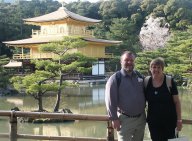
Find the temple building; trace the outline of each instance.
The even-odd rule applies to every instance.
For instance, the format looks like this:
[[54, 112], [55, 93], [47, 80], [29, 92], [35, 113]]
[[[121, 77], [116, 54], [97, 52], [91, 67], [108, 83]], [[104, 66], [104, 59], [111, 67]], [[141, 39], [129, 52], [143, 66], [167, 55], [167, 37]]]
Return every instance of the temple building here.
[[[116, 45], [120, 44], [122, 41], [118, 41], [99, 39], [95, 38], [92, 30], [88, 30], [87, 27], [91, 25], [98, 24], [101, 20], [94, 19], [82, 16], [74, 13], [68, 10], [63, 6], [58, 9], [58, 10], [51, 13], [36, 17], [32, 18], [24, 19], [25, 24], [40, 26], [40, 30], [32, 30], [32, 34], [31, 38], [23, 39], [22, 40], [8, 41], [4, 42], [7, 46], [12, 47], [20, 48], [21, 52], [20, 54], [13, 54], [13, 60], [23, 62], [23, 66], [26, 60], [35, 59], [47, 59], [54, 58], [56, 54], [50, 53], [43, 53], [38, 50], [39, 45], [49, 43], [55, 41], [62, 40], [64, 36], [81, 36], [83, 40], [87, 41], [87, 46], [81, 48], [77, 48], [76, 51], [81, 53], [86, 56], [91, 57], [97, 58], [98, 61], [92, 66], [92, 75], [105, 75], [105, 60], [113, 57], [113, 54], [105, 52], [107, 46]], [[8, 65], [11, 66], [11, 64]]]

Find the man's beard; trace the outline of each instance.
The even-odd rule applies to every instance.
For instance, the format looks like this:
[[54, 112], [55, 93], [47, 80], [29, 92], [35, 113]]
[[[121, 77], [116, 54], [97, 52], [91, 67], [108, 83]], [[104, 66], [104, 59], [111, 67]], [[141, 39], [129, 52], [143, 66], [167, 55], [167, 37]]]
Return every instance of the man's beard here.
[[132, 66], [124, 68], [125, 71], [129, 73], [130, 72], [132, 72], [134, 67]]

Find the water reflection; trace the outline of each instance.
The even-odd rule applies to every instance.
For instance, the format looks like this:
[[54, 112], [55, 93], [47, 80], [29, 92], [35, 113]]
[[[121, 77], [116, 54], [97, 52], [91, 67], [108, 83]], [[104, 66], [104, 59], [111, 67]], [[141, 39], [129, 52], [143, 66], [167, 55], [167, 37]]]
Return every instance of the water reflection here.
[[[46, 135], [51, 136], [62, 136], [85, 137], [91, 137], [106, 138], [107, 126], [105, 122], [81, 121], [76, 121], [74, 122], [60, 123], [44, 124], [40, 124], [18, 123], [18, 129], [19, 133], [24, 134]], [[60, 108], [70, 108], [73, 113], [80, 114], [89, 114], [102, 115], [106, 115], [105, 105], [104, 100], [104, 91], [105, 89], [103, 84], [99, 86], [95, 86], [91, 87], [86, 86], [74, 88], [67, 88], [63, 93], [61, 98], [62, 102], [61, 103]], [[22, 110], [29, 111], [37, 109], [37, 102], [33, 98], [29, 96], [23, 97], [1, 97], [0, 102], [0, 110], [9, 110], [13, 107], [18, 106]], [[192, 104], [192, 96], [189, 91], [181, 89], [180, 91], [181, 95], [180, 95], [182, 107], [182, 112], [183, 118], [189, 119], [191, 118]], [[53, 111], [53, 107], [55, 104], [56, 97], [54, 94], [50, 94], [43, 98], [43, 104], [45, 109], [49, 111]], [[9, 131], [9, 126], [8, 119], [0, 118], [0, 133], [5, 133]], [[192, 134], [191, 136], [192, 129], [192, 125], [184, 125], [183, 132], [182, 130], [181, 135], [188, 135], [192, 140]], [[149, 133], [146, 129], [145, 139], [149, 139]], [[8, 141], [8, 139], [0, 139], [2, 141]], [[20, 139], [19, 141], [25, 141]]]

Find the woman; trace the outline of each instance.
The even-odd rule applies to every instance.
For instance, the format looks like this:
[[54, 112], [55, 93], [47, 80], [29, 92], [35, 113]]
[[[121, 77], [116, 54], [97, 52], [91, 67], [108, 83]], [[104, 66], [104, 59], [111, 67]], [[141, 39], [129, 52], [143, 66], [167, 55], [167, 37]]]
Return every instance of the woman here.
[[148, 124], [151, 137], [152, 141], [167, 141], [167, 140], [175, 137], [175, 129], [179, 132], [182, 128], [181, 112], [181, 108], [180, 101], [178, 95], [178, 91], [175, 83], [173, 79], [171, 79], [171, 86], [169, 89], [167, 86], [166, 80], [166, 76], [163, 72], [164, 68], [164, 62], [162, 58], [157, 58], [153, 60], [152, 60], [150, 64], [151, 77], [149, 78], [148, 83], [145, 90], [146, 98], [148, 104], [147, 119]]

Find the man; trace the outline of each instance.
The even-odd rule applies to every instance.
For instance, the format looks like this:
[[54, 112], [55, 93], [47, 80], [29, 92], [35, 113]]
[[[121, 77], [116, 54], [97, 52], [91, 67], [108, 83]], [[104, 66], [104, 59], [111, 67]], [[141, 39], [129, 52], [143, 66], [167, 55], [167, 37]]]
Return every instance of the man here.
[[113, 128], [117, 130], [118, 141], [143, 141], [145, 125], [146, 124], [145, 107], [145, 100], [143, 84], [143, 79], [139, 77], [138, 72], [134, 70], [134, 63], [135, 57], [133, 53], [128, 51], [125, 51], [121, 56], [121, 70], [119, 71], [120, 75], [120, 80], [121, 78], [120, 84], [118, 84], [117, 77], [117, 72], [111, 76], [107, 82], [106, 86], [105, 95], [105, 99], [107, 111], [109, 118], [112, 122]]

